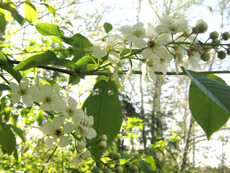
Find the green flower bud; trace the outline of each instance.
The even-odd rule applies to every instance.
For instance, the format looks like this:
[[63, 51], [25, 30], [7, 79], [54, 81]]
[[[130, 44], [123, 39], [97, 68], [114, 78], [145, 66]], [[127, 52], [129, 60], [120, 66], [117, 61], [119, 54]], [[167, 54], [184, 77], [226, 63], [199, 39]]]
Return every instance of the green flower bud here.
[[99, 141], [107, 141], [107, 136], [104, 134], [99, 137]]
[[205, 52], [201, 54], [201, 59], [204, 61], [209, 61], [210, 59], [210, 54], [206, 52]]
[[100, 141], [98, 144], [99, 149], [103, 150], [104, 149], [108, 146], [107, 145], [106, 141]]
[[114, 160], [119, 160], [121, 157], [122, 156], [118, 153], [117, 152], [114, 156]]
[[126, 164], [125, 164], [127, 168], [131, 168], [132, 166], [131, 162], [126, 162]]
[[82, 141], [80, 141], [79, 143], [78, 141], [77, 147], [80, 149], [84, 149], [86, 145], [86, 143]]
[[216, 39], [214, 40], [212, 40], [213, 45], [214, 44], [218, 44], [214, 46], [211, 47], [216, 48], [219, 46], [220, 42], [220, 40]]
[[116, 154], [117, 153], [113, 151], [111, 152], [110, 152], [108, 157], [111, 159], [115, 159], [114, 158]]
[[123, 173], [123, 167], [121, 166], [119, 166], [115, 168], [116, 173]]
[[210, 33], [210, 38], [214, 40], [218, 38], [219, 37], [219, 33], [216, 31], [214, 31]]
[[137, 166], [134, 166], [134, 164], [131, 168], [132, 171], [134, 172], [138, 171], [138, 170]]
[[222, 39], [224, 40], [228, 40], [230, 37], [230, 36], [229, 32], [226, 32], [222, 33]]
[[226, 58], [226, 52], [222, 51], [218, 51], [217, 53], [217, 57], [222, 60]]
[[198, 23], [197, 27], [198, 33], [205, 33], [207, 31], [208, 27], [207, 23], [203, 21], [199, 23]]

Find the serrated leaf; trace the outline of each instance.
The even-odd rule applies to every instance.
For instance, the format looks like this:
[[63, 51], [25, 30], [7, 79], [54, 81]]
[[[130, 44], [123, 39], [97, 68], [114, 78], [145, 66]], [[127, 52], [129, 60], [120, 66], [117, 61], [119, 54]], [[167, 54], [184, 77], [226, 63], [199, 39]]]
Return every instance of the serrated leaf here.
[[185, 70], [188, 75], [200, 90], [218, 105], [229, 113], [230, 113], [230, 87], [224, 83], [210, 78], [200, 73], [191, 71], [189, 70]]
[[109, 23], [105, 22], [104, 25], [104, 29], [106, 33], [109, 33], [113, 28], [113, 26]]
[[53, 51], [49, 51], [49, 50], [45, 52], [40, 54], [37, 54], [26, 59], [20, 63], [16, 66], [15, 65], [14, 70], [18, 71], [22, 71], [27, 70], [31, 68], [36, 67], [43, 65], [50, 65], [50, 64], [54, 65], [58, 65], [70, 68], [75, 68], [76, 66], [77, 65], [73, 62], [69, 60], [57, 58], [55, 53]]
[[49, 4], [44, 4], [46, 3], [42, 4], [51, 12], [49, 13], [52, 13], [55, 18], [55, 16], [56, 15], [55, 8]]
[[25, 133], [20, 129], [18, 127], [11, 125], [10, 126], [13, 130], [22, 140], [24, 143], [26, 140]]
[[0, 123], [0, 137], [1, 135], [0, 145], [6, 150], [9, 155], [11, 155], [14, 150], [16, 150], [16, 140], [14, 135], [9, 126], [10, 125], [8, 125], [4, 123]]
[[0, 31], [3, 33], [5, 33], [6, 23], [5, 15], [4, 14], [0, 12], [0, 23], [1, 23], [0, 27]]
[[87, 98], [83, 105], [83, 109], [87, 108], [87, 113], [88, 115], [92, 115], [94, 118], [94, 127], [97, 133], [97, 137], [94, 139], [90, 140], [89, 147], [92, 154], [96, 160], [99, 159], [105, 150], [103, 150], [99, 149], [97, 143], [95, 142], [100, 136], [104, 134], [107, 135], [107, 145], [110, 145], [118, 134], [121, 127], [122, 121], [122, 110], [120, 102], [118, 96], [118, 89], [116, 85], [113, 81], [105, 82], [107, 81], [103, 80], [95, 84], [93, 93]]
[[27, 1], [25, 1], [24, 4], [25, 17], [29, 23], [32, 23], [36, 21], [37, 17], [37, 12], [35, 7], [31, 2]]
[[[192, 115], [196, 121], [201, 127], [205, 132], [208, 139], [209, 140], [212, 134], [217, 131], [228, 121], [230, 114], [224, 109], [217, 104], [200, 90], [194, 82], [191, 82], [189, 92], [189, 104], [192, 114]], [[225, 82], [220, 78], [214, 75], [207, 75], [212, 79], [214, 79], [224, 84]], [[217, 90], [217, 91], [213, 93], [215, 96], [215, 93], [220, 91]], [[213, 84], [212, 83], [208, 85], [208, 86]], [[206, 81], [208, 81], [207, 78]]]
[[59, 37], [62, 37], [63, 36], [61, 31], [60, 30], [58, 25], [48, 23], [42, 22], [38, 22], [40, 23], [36, 23], [35, 26], [38, 32], [43, 35], [46, 36], [51, 35]]

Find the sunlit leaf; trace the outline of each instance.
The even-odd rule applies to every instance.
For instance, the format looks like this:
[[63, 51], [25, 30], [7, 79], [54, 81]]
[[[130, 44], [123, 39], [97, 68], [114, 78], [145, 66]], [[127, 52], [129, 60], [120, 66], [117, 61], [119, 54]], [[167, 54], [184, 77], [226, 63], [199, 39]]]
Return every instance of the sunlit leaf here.
[[66, 38], [68, 37], [63, 37], [64, 42], [75, 47], [79, 48], [79, 49], [84, 51], [85, 48], [92, 46], [91, 42], [85, 37], [83, 35], [79, 34], [75, 34], [75, 35], [69, 38], [70, 37]]
[[83, 109], [87, 108], [87, 113], [88, 115], [92, 115], [94, 118], [94, 127], [97, 133], [97, 135], [96, 139], [93, 139], [88, 142], [90, 142], [89, 147], [91, 152], [96, 160], [100, 158], [102, 154], [105, 150], [103, 150], [99, 149], [97, 143], [95, 143], [96, 141], [101, 135], [106, 134], [108, 139], [107, 141], [107, 145], [110, 145], [113, 141], [119, 132], [122, 122], [122, 110], [120, 102], [118, 98], [118, 89], [116, 85], [113, 81], [105, 82], [107, 81], [103, 80], [95, 84], [93, 93], [87, 98], [83, 105]]
[[33, 23], [37, 18], [37, 12], [35, 7], [31, 2], [27, 1], [24, 2], [25, 17], [29, 23]]
[[24, 143], [26, 140], [25, 133], [20, 129], [18, 127], [11, 125], [10, 126], [13, 130], [22, 140]]
[[[192, 115], [196, 121], [201, 127], [205, 132], [208, 139], [210, 139], [211, 135], [218, 130], [228, 121], [230, 114], [218, 104], [213, 100], [209, 97], [211, 95], [206, 94], [193, 82], [191, 82], [189, 92], [189, 104], [192, 114]], [[225, 90], [224, 86], [228, 87], [222, 79], [214, 75], [208, 75], [208, 77], [204, 77], [202, 76], [203, 81], [202, 82], [205, 86], [207, 91], [205, 93], [212, 92], [213, 96], [218, 97], [218, 98], [223, 105], [226, 104], [225, 98], [226, 99], [227, 99], [222, 92], [223, 91], [217, 91], [222, 89]], [[216, 80], [218, 82], [220, 83], [215, 83]], [[197, 77], [197, 73], [195, 77], [196, 79]], [[215, 79], [215, 81], [211, 81], [214, 79]], [[228, 93], [225, 94], [228, 95]]]
[[153, 169], [152, 165], [147, 162], [143, 160], [139, 161], [140, 164], [141, 172], [146, 173], [154, 172], [154, 167]]
[[34, 55], [26, 59], [20, 63], [16, 66], [15, 65], [14, 70], [19, 71], [23, 71], [31, 68], [36, 67], [43, 65], [50, 65], [50, 64], [54, 65], [58, 65], [71, 68], [75, 68], [76, 66], [77, 65], [73, 62], [69, 60], [57, 58], [55, 53], [51, 51], [46, 51], [46, 52], [39, 54]]
[[6, 23], [5, 15], [4, 14], [0, 12], [0, 31], [3, 33], [5, 33]]
[[56, 11], [55, 13], [55, 8], [49, 4], [44, 4], [46, 3], [42, 4], [51, 12], [49, 13], [52, 13], [55, 18]]
[[11, 155], [14, 150], [15, 150], [16, 144], [16, 140], [14, 135], [10, 128], [10, 126], [4, 123], [0, 123], [0, 138], [1, 136], [0, 144], [2, 147], [3, 148], [6, 150], [9, 155]]
[[43, 35], [46, 36], [51, 35], [59, 37], [62, 37], [63, 36], [61, 31], [60, 30], [58, 25], [48, 23], [42, 22], [38, 22], [40, 23], [36, 23], [35, 26], [38, 32]]

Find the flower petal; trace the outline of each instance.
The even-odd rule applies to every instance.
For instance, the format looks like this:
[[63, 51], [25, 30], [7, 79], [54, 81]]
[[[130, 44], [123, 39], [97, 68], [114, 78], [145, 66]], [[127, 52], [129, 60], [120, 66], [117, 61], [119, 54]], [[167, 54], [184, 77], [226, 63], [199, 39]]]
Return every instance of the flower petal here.
[[53, 147], [54, 146], [56, 141], [54, 141], [56, 140], [52, 138], [48, 138], [45, 140], [45, 144], [49, 147]]
[[59, 145], [62, 147], [66, 147], [69, 143], [69, 138], [65, 136], [63, 136], [60, 138]]
[[113, 64], [117, 64], [120, 60], [120, 56], [116, 53], [117, 52], [111, 51], [108, 57], [109, 61]]
[[71, 133], [75, 128], [75, 126], [70, 122], [68, 122], [64, 124], [63, 128], [63, 132], [66, 133]]
[[61, 127], [64, 123], [65, 117], [63, 116], [57, 116], [59, 117], [55, 117], [54, 116], [53, 121], [55, 128], [57, 128]]
[[24, 95], [22, 98], [23, 103], [28, 107], [31, 107], [33, 105], [33, 101], [29, 95]]
[[14, 93], [10, 98], [10, 99], [12, 103], [12, 104], [17, 103], [20, 101], [21, 97], [21, 95], [17, 93]]
[[13, 92], [18, 92], [20, 89], [20, 87], [16, 84], [14, 82], [11, 82], [10, 81], [9, 86]]

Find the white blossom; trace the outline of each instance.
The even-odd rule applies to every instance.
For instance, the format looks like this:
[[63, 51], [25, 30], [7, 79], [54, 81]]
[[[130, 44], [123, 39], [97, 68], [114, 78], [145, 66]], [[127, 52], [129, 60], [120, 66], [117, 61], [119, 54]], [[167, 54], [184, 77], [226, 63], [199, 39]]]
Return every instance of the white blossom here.
[[62, 110], [62, 109], [61, 105], [59, 101], [59, 97], [60, 97], [57, 93], [53, 91], [52, 87], [49, 85], [47, 84], [42, 87], [41, 86], [40, 92], [33, 95], [32, 98], [35, 102], [40, 103], [41, 103], [40, 108], [44, 110], [45, 111], [50, 111], [52, 108], [54, 111], [61, 112]]
[[13, 104], [19, 102], [22, 97], [22, 101], [26, 106], [31, 107], [33, 105], [33, 101], [31, 97], [31, 95], [39, 92], [39, 90], [37, 86], [32, 86], [28, 87], [29, 83], [29, 80], [27, 78], [23, 78], [20, 80], [20, 84], [18, 85], [13, 82], [10, 82], [9, 85], [12, 91], [14, 92], [10, 98]]
[[69, 143], [69, 139], [66, 135], [65, 137], [64, 134], [69, 133], [73, 131], [75, 127], [74, 126], [72, 123], [68, 122], [64, 124], [65, 117], [63, 116], [58, 116], [60, 117], [55, 117], [53, 120], [53, 122], [49, 121], [45, 122], [43, 126], [42, 125], [41, 130], [43, 133], [48, 135], [45, 142], [48, 147], [52, 147], [53, 145], [57, 143], [62, 147], [66, 147]]
[[156, 27], [156, 32], [160, 33], [162, 32], [177, 33], [185, 31], [188, 27], [188, 23], [186, 19], [182, 18], [181, 18], [177, 20], [173, 20], [170, 16], [164, 16], [161, 20], [161, 24]]
[[101, 43], [100, 46], [91, 47], [86, 49], [88, 51], [93, 51], [93, 56], [96, 58], [101, 58], [108, 54], [108, 58], [111, 63], [113, 64], [117, 64], [120, 60], [120, 55], [116, 52], [118, 52], [124, 49], [127, 46], [124, 43], [123, 38], [117, 35], [112, 35], [107, 37], [105, 42]]

